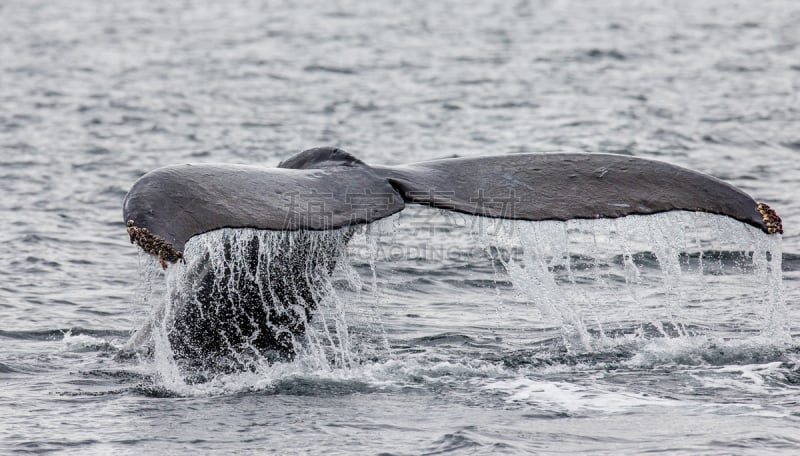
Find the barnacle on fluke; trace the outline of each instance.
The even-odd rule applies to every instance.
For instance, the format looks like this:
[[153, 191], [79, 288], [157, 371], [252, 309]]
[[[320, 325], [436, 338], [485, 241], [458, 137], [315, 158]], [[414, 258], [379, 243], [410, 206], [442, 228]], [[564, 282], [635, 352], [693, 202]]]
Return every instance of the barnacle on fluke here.
[[127, 229], [131, 243], [135, 243], [141, 247], [145, 252], [157, 256], [163, 269], [166, 269], [168, 265], [167, 262], [174, 263], [180, 260], [183, 261], [183, 253], [175, 250], [172, 244], [149, 232], [149, 229], [136, 227], [134, 220], [128, 220], [127, 225]]
[[759, 202], [757, 206], [758, 210], [761, 215], [766, 226], [769, 234], [780, 233], [778, 234], [783, 234], [782, 220], [778, 215], [775, 210], [771, 209], [767, 204]]

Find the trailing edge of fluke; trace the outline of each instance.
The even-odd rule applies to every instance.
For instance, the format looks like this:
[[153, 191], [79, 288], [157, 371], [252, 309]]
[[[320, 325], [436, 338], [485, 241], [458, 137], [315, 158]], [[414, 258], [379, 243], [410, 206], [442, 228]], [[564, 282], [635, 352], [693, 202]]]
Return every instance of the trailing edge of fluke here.
[[222, 164], [191, 164], [167, 166], [147, 173], [134, 184], [124, 200], [123, 211], [131, 240], [160, 259], [162, 266], [181, 260], [185, 243], [193, 236], [221, 228], [252, 228], [270, 230], [325, 230], [372, 222], [402, 210], [408, 202], [480, 216], [532, 221], [607, 218], [651, 214], [675, 210], [708, 212], [727, 216], [756, 227], [769, 234], [783, 232], [781, 220], [769, 206], [757, 202], [741, 190], [712, 176], [660, 161], [611, 154], [525, 154], [437, 160], [398, 166], [370, 166], [340, 148], [322, 147], [304, 151], [280, 163], [277, 168]]

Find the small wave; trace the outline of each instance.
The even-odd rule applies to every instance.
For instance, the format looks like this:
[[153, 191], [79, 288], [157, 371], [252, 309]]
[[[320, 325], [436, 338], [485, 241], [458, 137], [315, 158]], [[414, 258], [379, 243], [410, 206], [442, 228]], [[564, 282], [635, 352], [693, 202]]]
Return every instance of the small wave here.
[[445, 434], [439, 439], [435, 441], [431, 447], [427, 448], [425, 454], [431, 455], [438, 454], [445, 454], [453, 452], [458, 452], [469, 451], [467, 449], [481, 447], [481, 443], [467, 436], [465, 431], [456, 431], [458, 432]]
[[0, 337], [21, 340], [36, 340], [45, 341], [61, 339], [67, 334], [76, 336], [81, 335], [86, 335], [98, 338], [106, 337], [115, 338], [126, 338], [130, 335], [130, 331], [106, 330], [94, 330], [77, 327], [73, 328], [18, 331], [0, 330]]
[[784, 436], [774, 435], [766, 435], [768, 436], [750, 437], [744, 437], [736, 439], [720, 441], [721, 440], [711, 440], [710, 445], [720, 448], [730, 448], [732, 453], [738, 453], [743, 454], [746, 449], [758, 448], [765, 454], [772, 453], [767, 449], [786, 449], [790, 451], [785, 454], [795, 453], [800, 444], [800, 440]]
[[131, 389], [131, 392], [134, 394], [152, 398], [173, 398], [182, 397], [179, 393], [172, 391], [164, 386], [154, 385], [140, 385]]
[[678, 406], [681, 402], [673, 400], [635, 392], [615, 391], [606, 390], [596, 385], [586, 386], [564, 382], [557, 382], [527, 378], [516, 378], [516, 379], [491, 382], [483, 387], [487, 390], [497, 392], [507, 395], [505, 401], [538, 404], [544, 404], [572, 413], [586, 411], [619, 412], [634, 407], [657, 405], [662, 406]]
[[356, 380], [338, 380], [324, 379], [295, 378], [293, 379], [284, 379], [275, 383], [273, 387], [263, 391], [269, 394], [299, 396], [322, 396], [326, 397], [347, 395], [361, 393], [369, 393], [379, 389], [365, 382]]
[[626, 364], [630, 368], [650, 368], [661, 365], [687, 365], [691, 366], [710, 365], [749, 364], [771, 362], [782, 359], [790, 347], [784, 344], [777, 344], [771, 339], [761, 336], [756, 336], [734, 340], [717, 339], [706, 336], [695, 336], [676, 338], [661, 338], [647, 341]]
[[198, 374], [187, 377], [171, 377], [156, 376], [152, 387], [157, 389], [159, 394], [169, 394], [175, 397], [225, 396], [230, 394], [251, 393], [275, 395], [322, 396], [343, 395], [378, 391], [425, 387], [434, 389], [443, 385], [488, 378], [507, 377], [513, 374], [503, 366], [482, 360], [461, 359], [455, 360], [443, 360], [436, 357], [419, 357], [394, 358], [347, 367], [331, 369], [320, 369], [301, 360], [254, 366], [252, 370], [244, 372], [216, 374], [208, 377]]
[[73, 335], [71, 331], [68, 330], [63, 336], [62, 343], [62, 351], [69, 352], [85, 352], [108, 351], [116, 351], [120, 347], [105, 339], [86, 334], [81, 334]]
[[764, 385], [766, 376], [774, 375], [783, 367], [783, 363], [779, 361], [762, 364], [741, 365], [733, 366], [726, 366], [720, 369], [720, 372], [731, 372], [740, 373], [741, 376], [751, 381], [756, 385]]
[[446, 334], [442, 334], [420, 337], [411, 341], [411, 344], [415, 346], [419, 345], [426, 346], [449, 345], [454, 346], [471, 345], [475, 343], [474, 339], [466, 335], [447, 333]]
[[7, 364], [1, 363], [0, 364], [0, 374], [2, 374], [20, 373], [21, 372]]
[[339, 74], [344, 74], [348, 75], [357, 73], [356, 71], [350, 68], [343, 67], [339, 67], [327, 65], [309, 65], [304, 67], [304, 71], [309, 72], [325, 72]]
[[80, 373], [88, 377], [112, 379], [117, 380], [139, 380], [143, 381], [151, 378], [144, 374], [127, 370], [113, 370], [95, 369]]
[[614, 49], [605, 50], [594, 48], [596, 49], [591, 49], [585, 52], [584, 56], [589, 58], [598, 60], [603, 59], [608, 59], [620, 61], [623, 61], [627, 59], [626, 55], [619, 51]]
[[594, 369], [601, 367], [611, 369], [649, 369], [667, 366], [703, 366], [707, 367], [758, 364], [777, 362], [793, 362], [792, 357], [800, 348], [787, 343], [781, 343], [762, 335], [743, 336], [738, 339], [728, 339], [706, 335], [660, 337], [653, 328], [646, 333], [621, 333], [616, 337], [608, 337], [596, 340], [596, 347], [590, 350], [570, 351], [559, 337], [543, 341], [533, 348], [510, 351], [497, 358], [507, 368], [517, 371], [544, 372], [553, 373], [585, 368]]

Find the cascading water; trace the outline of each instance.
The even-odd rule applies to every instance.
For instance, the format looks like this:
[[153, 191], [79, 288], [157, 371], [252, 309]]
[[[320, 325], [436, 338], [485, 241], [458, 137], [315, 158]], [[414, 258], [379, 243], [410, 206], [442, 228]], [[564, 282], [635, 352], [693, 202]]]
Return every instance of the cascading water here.
[[[646, 338], [653, 330], [656, 337], [685, 337], [704, 334], [706, 326], [697, 315], [709, 316], [709, 307], [721, 304], [715, 300], [715, 287], [724, 286], [738, 290], [750, 309], [744, 313], [746, 320], [722, 323], [736, 325], [739, 331], [758, 331], [765, 339], [780, 344], [791, 342], [782, 291], [780, 238], [766, 235], [758, 230], [725, 217], [702, 213], [674, 212], [645, 216], [634, 216], [611, 220], [573, 220], [566, 222], [510, 222], [506, 220], [491, 220], [484, 223], [479, 234], [484, 243], [509, 251], [519, 245], [521, 254], [500, 259], [515, 285], [542, 314], [560, 326], [563, 339], [568, 350], [593, 350], [608, 341], [609, 336], [630, 333], [635, 337]], [[629, 309], [627, 321], [619, 321], [619, 309]], [[614, 313], [616, 317], [604, 323], [603, 314]], [[595, 302], [611, 308], [598, 308]]]
[[[472, 239], [487, 254], [492, 265], [499, 264], [494, 281], [501, 281], [505, 270], [528, 309], [503, 307], [498, 286], [485, 307], [498, 308], [501, 321], [513, 313], [539, 311], [543, 328], [556, 327], [567, 353], [587, 353], [630, 341], [687, 340], [712, 334], [725, 338], [757, 337], [766, 344], [786, 344], [791, 342], [781, 288], [781, 240], [722, 216], [678, 212], [610, 220], [575, 220], [567, 222], [529, 222], [456, 216], [440, 218], [445, 236], [430, 240], [468, 251], [463, 241]], [[385, 245], [421, 238], [404, 235], [398, 216], [365, 227], [319, 232], [275, 232], [246, 229], [224, 229], [194, 237], [185, 247], [186, 264], [172, 265], [164, 275], [167, 286], [147, 285], [145, 302], [156, 303], [144, 328], [131, 340], [152, 346], [157, 376], [165, 387], [183, 392], [198, 370], [208, 377], [234, 371], [264, 379], [304, 373], [344, 371], [369, 362], [388, 362], [400, 355], [392, 355], [383, 316], [397, 311], [383, 273], [410, 259], [397, 255], [387, 258]], [[725, 287], [728, 298], [736, 291], [744, 308], [740, 313], [719, 315], [713, 310], [730, 304], [714, 298], [717, 287]], [[151, 283], [158, 264], [146, 260], [144, 269]], [[270, 335], [258, 328], [264, 319]], [[473, 262], [487, 262], [483, 259], [468, 255]], [[397, 231], [388, 241], [381, 235]]]
[[[345, 252], [348, 241], [365, 246], [367, 253], [373, 250], [379, 237], [375, 235], [383, 224], [327, 231], [300, 231], [284, 232], [247, 229], [222, 229], [194, 237], [186, 245], [184, 255], [186, 262], [173, 265], [164, 273], [165, 287], [160, 288], [152, 283], [158, 269], [156, 261], [142, 261], [143, 303], [156, 303], [143, 328], [132, 339], [134, 345], [147, 345], [152, 348], [157, 375], [166, 386], [181, 390], [187, 379], [194, 381], [236, 371], [256, 372], [279, 361], [293, 364], [306, 371], [348, 367], [360, 361], [363, 349], [379, 341], [378, 347], [387, 347], [380, 320], [371, 303], [379, 302], [380, 292], [376, 282], [374, 263], [369, 264], [373, 272], [370, 297], [361, 302], [362, 278], [352, 268]], [[356, 290], [356, 301], [346, 301], [339, 295], [342, 289]]]

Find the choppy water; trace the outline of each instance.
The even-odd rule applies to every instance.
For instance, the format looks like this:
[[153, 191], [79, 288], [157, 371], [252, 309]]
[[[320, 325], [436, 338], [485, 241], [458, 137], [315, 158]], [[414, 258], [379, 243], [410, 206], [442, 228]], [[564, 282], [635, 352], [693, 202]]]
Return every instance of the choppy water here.
[[[759, 2], [424, 2], [358, 3], [200, 2], [170, 5], [151, 2], [48, 2], [11, 0], [0, 3], [0, 313], [0, 452], [155, 453], [471, 454], [668, 452], [694, 454], [794, 453], [798, 449], [800, 241], [795, 228], [800, 221], [800, 133], [800, 7], [790, 0]], [[332, 324], [318, 333], [347, 335], [294, 361], [189, 385], [167, 357], [140, 358], [122, 350], [167, 285], [130, 246], [121, 219], [121, 199], [134, 180], [151, 168], [172, 163], [207, 161], [273, 165], [294, 152], [317, 145], [339, 145], [370, 163], [391, 164], [443, 157], [524, 152], [613, 152], [662, 159], [720, 176], [778, 209], [787, 231], [781, 242], [713, 216], [669, 215], [615, 222], [514, 224], [510, 231], [482, 230], [480, 219], [443, 217], [438, 211], [411, 209], [354, 239], [334, 277], [335, 296], [321, 310]]]

